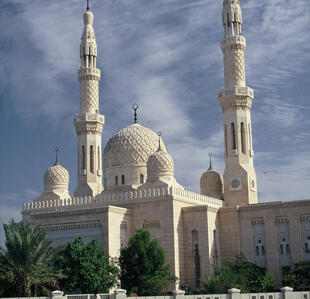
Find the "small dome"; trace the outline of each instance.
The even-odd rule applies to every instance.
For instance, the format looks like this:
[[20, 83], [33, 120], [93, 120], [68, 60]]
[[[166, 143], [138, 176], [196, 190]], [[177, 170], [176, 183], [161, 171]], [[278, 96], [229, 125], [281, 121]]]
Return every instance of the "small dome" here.
[[[103, 157], [103, 162], [104, 168], [108, 168], [116, 166], [146, 166], [149, 156], [153, 154], [157, 150], [158, 146], [158, 135], [152, 130], [137, 123], [135, 123], [121, 130], [110, 139], [105, 147]], [[161, 142], [163, 150], [166, 150], [166, 146], [161, 138]]]
[[223, 180], [222, 176], [218, 171], [211, 169], [208, 170], [202, 174], [200, 181], [201, 194], [209, 196], [218, 198], [222, 198], [223, 196]]
[[147, 173], [148, 181], [151, 181], [156, 180], [160, 177], [167, 176], [165, 177], [171, 176], [169, 177], [174, 176], [174, 163], [173, 159], [167, 151], [165, 150], [158, 149], [155, 153], [150, 156], [147, 162]]
[[51, 191], [56, 188], [61, 188], [68, 189], [69, 181], [69, 174], [67, 170], [62, 166], [60, 164], [56, 164], [53, 166], [48, 168], [44, 176], [44, 191]]

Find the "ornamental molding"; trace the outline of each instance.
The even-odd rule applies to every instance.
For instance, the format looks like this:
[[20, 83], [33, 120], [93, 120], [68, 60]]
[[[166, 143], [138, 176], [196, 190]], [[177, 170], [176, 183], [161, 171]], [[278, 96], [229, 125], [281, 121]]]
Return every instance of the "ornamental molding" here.
[[252, 219], [252, 224], [255, 225], [262, 225], [260, 224], [264, 225], [264, 219], [262, 218], [255, 218], [257, 219]]
[[310, 222], [310, 214], [305, 214], [300, 216], [300, 221], [303, 222]]
[[161, 228], [160, 223], [160, 221], [156, 220], [144, 220], [143, 227], [143, 229], [152, 228], [156, 228], [160, 229]]
[[276, 216], [275, 221], [275, 223], [282, 223], [289, 222], [288, 217], [289, 216]]
[[102, 226], [100, 222], [88, 222], [86, 223], [67, 223], [59, 224], [43, 225], [39, 225], [39, 230], [42, 231], [62, 231], [67, 230], [86, 229], [94, 229]]
[[198, 205], [200, 206], [184, 207], [182, 208], [182, 212], [186, 213], [197, 212], [205, 211], [208, 212], [212, 212], [216, 213], [218, 212], [218, 208], [213, 207], [205, 205]]
[[245, 110], [250, 110], [252, 105], [252, 98], [251, 98], [247, 96], [236, 95], [232, 95], [230, 96], [226, 96], [219, 99], [221, 106], [223, 111], [228, 108], [233, 108]]

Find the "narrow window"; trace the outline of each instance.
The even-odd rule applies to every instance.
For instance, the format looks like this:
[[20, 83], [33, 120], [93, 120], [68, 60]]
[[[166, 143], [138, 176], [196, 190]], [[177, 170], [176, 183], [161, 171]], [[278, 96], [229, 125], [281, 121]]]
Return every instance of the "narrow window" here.
[[249, 145], [250, 153], [252, 151], [252, 147], [251, 132], [251, 128], [249, 123], [248, 125], [249, 139]]
[[284, 251], [283, 244], [280, 244], [280, 254], [283, 255], [284, 253]]
[[227, 126], [225, 123], [224, 130], [224, 137], [225, 141], [224, 139], [225, 143], [225, 147], [226, 157], [228, 156], [228, 152], [227, 141]]
[[93, 145], [91, 145], [90, 148], [90, 172], [93, 173], [94, 173], [94, 154]]
[[108, 187], [107, 186], [107, 182], [105, 177], [104, 179], [104, 188]]
[[101, 168], [100, 166], [101, 162], [100, 149], [100, 148], [98, 145], [97, 155], [98, 165], [98, 170], [102, 169]]
[[86, 147], [82, 146], [82, 170], [86, 169], [85, 164], [86, 164], [85, 153], [85, 148]]
[[304, 244], [305, 248], [305, 253], [309, 253], [309, 247], [307, 242]]
[[262, 255], [265, 255], [265, 246], [263, 246], [261, 247]]
[[289, 254], [290, 252], [289, 244], [286, 244], [285, 248], [286, 246], [286, 254]]
[[144, 175], [142, 174], [140, 174], [140, 184], [143, 184], [144, 182]]
[[231, 123], [231, 131], [232, 141], [231, 139], [232, 143], [231, 146], [233, 150], [236, 149], [236, 143], [235, 128], [234, 123]]
[[200, 279], [201, 275], [200, 264], [199, 245], [198, 247], [199, 242], [198, 231], [194, 229], [192, 232], [192, 239], [193, 257], [193, 270], [195, 277], [195, 284], [197, 288], [200, 287]]
[[259, 256], [259, 246], [256, 246], [256, 256]]
[[125, 176], [123, 174], [121, 177], [121, 184], [124, 185], [125, 183]]
[[118, 185], [118, 176], [115, 176], [115, 185]]
[[228, 12], [227, 14], [227, 23], [228, 27], [230, 27], [229, 16]]
[[245, 131], [244, 124], [245, 123], [241, 122], [241, 145], [242, 153], [246, 154], [244, 153], [246, 153], [245, 146]]

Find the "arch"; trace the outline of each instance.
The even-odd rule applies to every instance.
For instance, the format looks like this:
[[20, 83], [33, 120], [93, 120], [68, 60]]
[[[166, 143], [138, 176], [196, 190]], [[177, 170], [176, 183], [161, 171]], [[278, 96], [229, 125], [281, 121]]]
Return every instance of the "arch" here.
[[225, 141], [224, 139], [225, 145], [225, 152], [226, 158], [228, 156], [228, 152], [227, 141], [227, 126], [225, 123], [224, 130], [224, 137]]
[[125, 177], [124, 173], [121, 177], [121, 184], [124, 185], [125, 183]]
[[98, 168], [99, 171], [101, 168], [101, 157], [100, 152], [100, 148], [98, 145], [97, 154]]
[[144, 175], [142, 174], [140, 174], [140, 184], [143, 184], [144, 182]]
[[241, 138], [241, 149], [243, 154], [247, 153], [246, 152], [245, 145], [245, 131], [244, 122], [241, 122], [241, 132], [240, 130]]
[[94, 173], [94, 152], [93, 145], [90, 145], [90, 172], [93, 173]]
[[193, 230], [192, 231], [192, 240], [193, 258], [193, 270], [195, 281], [195, 285], [198, 289], [200, 286], [200, 281], [201, 273], [200, 264], [199, 245], [199, 235], [197, 230], [195, 229]]
[[234, 151], [236, 148], [236, 141], [235, 130], [235, 126], [233, 122], [231, 124], [231, 147]]
[[82, 146], [82, 150], [81, 148], [82, 154], [82, 164], [81, 167], [82, 165], [81, 170], [87, 169], [86, 168], [86, 163], [85, 150], [85, 146]]

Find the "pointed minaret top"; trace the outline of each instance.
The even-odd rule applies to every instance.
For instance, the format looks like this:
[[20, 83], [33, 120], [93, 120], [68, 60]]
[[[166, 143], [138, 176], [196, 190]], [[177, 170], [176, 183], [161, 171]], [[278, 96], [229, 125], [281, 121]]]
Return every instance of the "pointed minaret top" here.
[[208, 154], [209, 158], [209, 166], [208, 170], [213, 170], [212, 165], [212, 158], [213, 154], [211, 152]]
[[161, 132], [160, 131], [157, 133], [159, 137], [159, 144], [157, 152], [158, 151], [162, 151], [161, 146]]
[[134, 111], [134, 123], [137, 123], [137, 114], [138, 104], [134, 104], [133, 103], [132, 108]]
[[87, 0], [87, 11], [89, 11], [89, 0]]
[[58, 159], [58, 155], [59, 149], [58, 147], [55, 148], [56, 158], [56, 162], [55, 160], [54, 166], [57, 165], [59, 165]]

